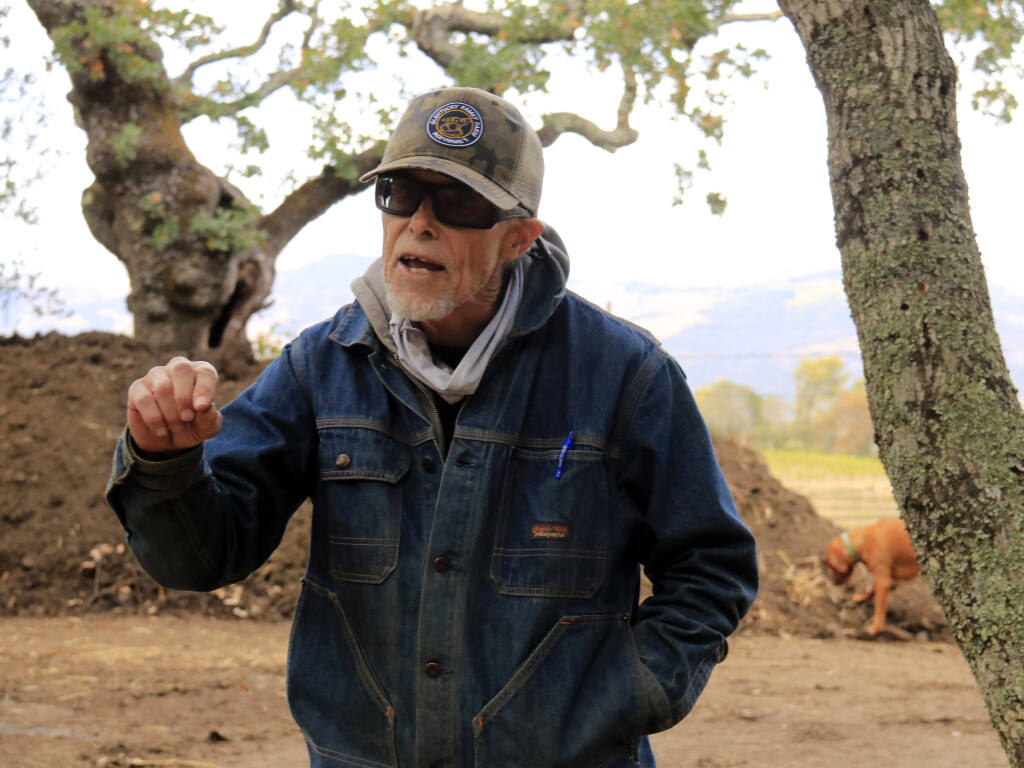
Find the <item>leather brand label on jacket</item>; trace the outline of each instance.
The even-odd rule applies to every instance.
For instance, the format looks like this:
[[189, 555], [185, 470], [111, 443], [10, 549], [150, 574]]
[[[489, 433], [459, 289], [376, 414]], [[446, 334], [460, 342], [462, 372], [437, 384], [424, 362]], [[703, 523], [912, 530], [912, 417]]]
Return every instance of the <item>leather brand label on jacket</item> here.
[[531, 539], [539, 539], [565, 541], [570, 538], [571, 528], [570, 524], [558, 523], [535, 523], [531, 529]]

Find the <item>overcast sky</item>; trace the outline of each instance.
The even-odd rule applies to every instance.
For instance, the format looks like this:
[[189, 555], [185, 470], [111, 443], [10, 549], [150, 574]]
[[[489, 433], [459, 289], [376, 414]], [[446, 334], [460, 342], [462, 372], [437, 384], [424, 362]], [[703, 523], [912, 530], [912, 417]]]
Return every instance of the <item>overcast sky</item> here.
[[[662, 295], [662, 307], [640, 307], [630, 283], [650, 283], [680, 288], [730, 288], [824, 275], [825, 279], [805, 283], [806, 301], [841, 295], [827, 175], [824, 110], [805, 63], [803, 50], [788, 20], [727, 28], [706, 49], [711, 51], [743, 36], [772, 53], [752, 80], [734, 83], [723, 148], [711, 152], [713, 174], [699, 176], [684, 206], [671, 205], [676, 189], [673, 162], [691, 163], [699, 144], [688, 125], [669, 121], [665, 108], [639, 107], [631, 123], [641, 134], [638, 142], [611, 155], [574, 136], [564, 136], [545, 152], [547, 169], [540, 216], [560, 231], [572, 256], [572, 286], [592, 300], [626, 316], [646, 315], [645, 322], [662, 337], [699, 320], [699, 309]], [[84, 162], [84, 136], [73, 124], [63, 95], [68, 88], [66, 74], [57, 70], [41, 78], [56, 115], [43, 135], [43, 144], [64, 152], [33, 191], [41, 222], [31, 230], [6, 221], [2, 260], [21, 255], [44, 284], [58, 289], [71, 308], [86, 297], [110, 299], [107, 330], [131, 330], [122, 302], [129, 285], [122, 265], [91, 238], [80, 213], [79, 197], [92, 178]], [[974, 222], [989, 281], [1008, 289], [1019, 301], [1010, 320], [1000, 319], [1000, 333], [1020, 333], [1024, 325], [1024, 269], [1017, 227], [1024, 189], [1024, 125], [1001, 125], [970, 110], [963, 95], [960, 116], [965, 171], [970, 187]], [[334, 254], [378, 255], [380, 221], [367, 194], [339, 203], [301, 233], [278, 258], [281, 272]], [[616, 82], [567, 61], [551, 78], [551, 97], [530, 98], [523, 110], [535, 125], [546, 110], [578, 110], [605, 127], [613, 126], [619, 92]], [[299, 156], [309, 129], [309, 115], [277, 106], [282, 119], [269, 126], [277, 149], [265, 159], [269, 179], [286, 168], [314, 172], [317, 167]], [[23, 2], [13, 3], [10, 17], [11, 53], [20, 67], [43, 59], [49, 42]], [[207, 131], [199, 120], [185, 134], [200, 161], [218, 168], [227, 134]], [[252, 0], [221, 0], [218, 6], [244, 9], [231, 29], [238, 42], [250, 42], [262, 21]], [[35, 325], [26, 321], [18, 329], [24, 333], [52, 325], [73, 333], [83, 329], [81, 317]], [[709, 191], [719, 191], [729, 200], [726, 214], [714, 217], [702, 200]], [[436, 70], [427, 65], [416, 68], [422, 81], [409, 86], [422, 91], [441, 82]], [[771, 3], [750, 2], [744, 10], [771, 10]], [[267, 181], [267, 203], [273, 205], [276, 189]], [[351, 276], [339, 275], [339, 284], [347, 286]]]

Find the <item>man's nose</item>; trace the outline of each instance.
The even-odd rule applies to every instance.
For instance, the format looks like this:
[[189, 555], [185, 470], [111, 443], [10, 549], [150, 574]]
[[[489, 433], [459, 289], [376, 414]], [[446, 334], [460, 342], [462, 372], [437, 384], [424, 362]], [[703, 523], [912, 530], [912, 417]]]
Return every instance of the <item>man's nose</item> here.
[[409, 227], [417, 234], [425, 233], [436, 234], [439, 223], [434, 213], [432, 200], [429, 195], [425, 195], [418, 207], [411, 217]]

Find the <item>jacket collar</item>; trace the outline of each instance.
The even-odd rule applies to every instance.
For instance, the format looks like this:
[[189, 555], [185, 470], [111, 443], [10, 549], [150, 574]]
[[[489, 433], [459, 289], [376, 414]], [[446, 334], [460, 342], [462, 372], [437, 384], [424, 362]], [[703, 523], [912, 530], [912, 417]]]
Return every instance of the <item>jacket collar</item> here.
[[357, 302], [347, 306], [330, 334], [330, 338], [343, 346], [361, 345], [374, 348], [378, 342], [390, 351], [395, 352], [395, 346], [388, 329], [390, 310], [386, 300], [383, 275], [383, 259], [377, 259], [369, 267], [364, 275], [353, 280], [351, 287]]
[[[569, 260], [562, 240], [553, 228], [546, 226], [541, 235], [524, 255], [524, 295], [510, 336], [520, 336], [538, 329], [549, 319], [565, 295], [569, 266]], [[329, 337], [343, 346], [361, 345], [372, 348], [380, 344], [394, 353], [395, 347], [389, 331], [390, 309], [387, 303], [383, 275], [383, 260], [379, 259], [371, 264], [364, 275], [355, 279], [351, 285], [356, 301], [342, 311]]]

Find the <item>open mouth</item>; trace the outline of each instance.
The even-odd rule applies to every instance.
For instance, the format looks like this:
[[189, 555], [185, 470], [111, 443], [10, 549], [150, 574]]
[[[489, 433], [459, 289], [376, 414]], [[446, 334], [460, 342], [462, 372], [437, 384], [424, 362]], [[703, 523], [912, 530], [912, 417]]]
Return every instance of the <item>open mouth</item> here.
[[411, 256], [403, 256], [398, 260], [409, 272], [421, 274], [443, 271], [445, 268], [441, 265], [431, 261], [417, 257]]

